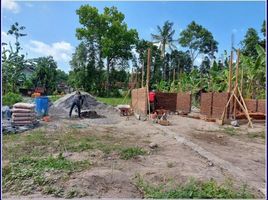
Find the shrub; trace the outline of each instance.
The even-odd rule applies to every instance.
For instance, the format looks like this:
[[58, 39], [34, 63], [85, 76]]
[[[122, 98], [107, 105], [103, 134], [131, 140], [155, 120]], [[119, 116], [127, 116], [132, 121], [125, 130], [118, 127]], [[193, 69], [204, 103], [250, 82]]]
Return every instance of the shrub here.
[[23, 99], [21, 95], [14, 93], [11, 92], [7, 93], [7, 94], [3, 96], [2, 101], [3, 101], [3, 105], [11, 106], [16, 103], [21, 102]]

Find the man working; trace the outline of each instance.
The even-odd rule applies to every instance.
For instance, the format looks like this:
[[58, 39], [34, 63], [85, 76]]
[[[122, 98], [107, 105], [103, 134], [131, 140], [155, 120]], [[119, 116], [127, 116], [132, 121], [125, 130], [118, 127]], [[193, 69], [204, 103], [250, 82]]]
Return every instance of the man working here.
[[153, 89], [150, 93], [149, 91], [149, 96], [150, 110], [151, 113], [154, 113], [156, 104], [156, 96], [155, 98], [156, 95], [154, 90]]
[[80, 91], [77, 91], [74, 97], [73, 102], [70, 109], [69, 116], [71, 118], [73, 108], [76, 106], [78, 110], [78, 117], [81, 118], [81, 108], [83, 104], [83, 99], [81, 94]]

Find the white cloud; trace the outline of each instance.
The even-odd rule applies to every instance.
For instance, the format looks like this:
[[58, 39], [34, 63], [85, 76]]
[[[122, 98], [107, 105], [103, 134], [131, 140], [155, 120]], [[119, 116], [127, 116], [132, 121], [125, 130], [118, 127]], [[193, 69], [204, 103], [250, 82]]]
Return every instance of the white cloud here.
[[3, 0], [2, 3], [2, 8], [12, 12], [14, 13], [18, 13], [20, 9], [19, 5], [13, 0]]
[[15, 41], [14, 36], [13, 38], [10, 34], [9, 36], [5, 31], [2, 31], [1, 34], [1, 38], [2, 44], [3, 42], [8, 44], [9, 42], [14, 43]]
[[74, 48], [70, 43], [63, 41], [50, 44], [47, 44], [43, 42], [35, 40], [30, 40], [30, 43], [26, 45], [29, 50], [39, 56], [53, 56], [53, 58], [57, 61], [65, 62], [69, 62], [71, 59], [72, 51], [73, 53]]

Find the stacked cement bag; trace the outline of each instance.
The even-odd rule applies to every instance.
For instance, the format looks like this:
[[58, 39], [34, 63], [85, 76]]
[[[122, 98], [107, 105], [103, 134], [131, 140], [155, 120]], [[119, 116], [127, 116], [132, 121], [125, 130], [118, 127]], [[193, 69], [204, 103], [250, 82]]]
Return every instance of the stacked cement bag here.
[[34, 104], [24, 103], [17, 103], [13, 105], [12, 113], [12, 122], [14, 126], [19, 125], [17, 126], [28, 125], [35, 125], [37, 121], [36, 119], [35, 106]]

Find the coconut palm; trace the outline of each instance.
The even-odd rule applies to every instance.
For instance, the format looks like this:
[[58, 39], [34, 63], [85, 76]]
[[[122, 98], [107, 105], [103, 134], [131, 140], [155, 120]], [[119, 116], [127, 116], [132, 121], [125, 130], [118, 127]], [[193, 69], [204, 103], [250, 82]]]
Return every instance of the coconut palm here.
[[[175, 30], [173, 30], [173, 23], [168, 21], [166, 21], [162, 27], [158, 26], [157, 27], [158, 34], [151, 34], [153, 39], [153, 42], [159, 44], [159, 47], [161, 51], [161, 56], [164, 61], [165, 59], [166, 46], [172, 50], [176, 48], [176, 46], [172, 43], [174, 42], [173, 37]], [[167, 73], [166, 65], [164, 65], [163, 73], [163, 77], [165, 81], [166, 79], [166, 71]]]

